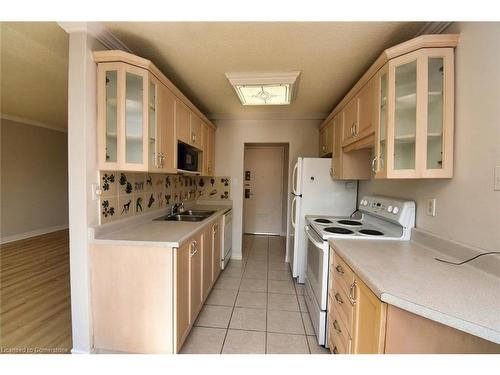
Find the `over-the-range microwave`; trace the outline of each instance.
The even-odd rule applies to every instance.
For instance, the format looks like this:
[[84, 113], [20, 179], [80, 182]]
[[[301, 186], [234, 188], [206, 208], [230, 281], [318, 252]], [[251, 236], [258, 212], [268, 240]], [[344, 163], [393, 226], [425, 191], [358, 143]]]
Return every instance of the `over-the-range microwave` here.
[[183, 171], [196, 173], [198, 171], [200, 151], [193, 147], [178, 141], [177, 162], [177, 169]]

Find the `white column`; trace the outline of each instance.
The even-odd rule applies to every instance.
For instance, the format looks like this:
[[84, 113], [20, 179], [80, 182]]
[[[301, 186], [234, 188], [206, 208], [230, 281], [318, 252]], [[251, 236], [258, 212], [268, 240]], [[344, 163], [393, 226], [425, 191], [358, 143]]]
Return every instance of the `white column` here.
[[92, 201], [91, 184], [98, 182], [98, 176], [96, 146], [97, 141], [96, 124], [96, 65], [92, 59], [91, 51], [106, 49], [97, 39], [89, 34], [85, 23], [66, 23], [61, 25], [69, 34], [68, 114], [68, 149], [69, 205], [70, 267], [73, 353], [90, 353], [93, 347], [92, 338], [91, 304], [90, 295], [89, 263], [88, 254], [89, 248], [88, 227], [98, 224], [98, 201]]

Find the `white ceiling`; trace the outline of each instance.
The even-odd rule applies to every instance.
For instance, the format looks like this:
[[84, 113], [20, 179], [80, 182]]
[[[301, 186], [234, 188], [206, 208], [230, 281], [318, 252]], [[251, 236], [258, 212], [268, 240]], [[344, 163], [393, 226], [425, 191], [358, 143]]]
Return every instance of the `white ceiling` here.
[[67, 128], [68, 86], [68, 35], [54, 22], [0, 22], [1, 72], [0, 88], [1, 104], [0, 112], [4, 115], [20, 118], [36, 123], [40, 123], [44, 126], [63, 130]]
[[[169, 22], [156, 23], [107, 22], [106, 27], [135, 53], [153, 61], [193, 103], [211, 118], [324, 118], [384, 49], [413, 37], [422, 27], [424, 23], [384, 22]], [[68, 35], [54, 22], [1, 22], [0, 26], [1, 40], [1, 113], [31, 120], [62, 129], [67, 128], [67, 99]], [[225, 76], [225, 72], [260, 72], [301, 70], [295, 101], [289, 106], [243, 107]]]
[[[108, 22], [104, 25], [136, 54], [153, 61], [193, 103], [210, 118], [253, 118], [272, 117], [305, 118], [324, 118], [333, 108], [384, 49], [414, 37], [425, 24], [402, 22], [164, 22], [160, 23], [126, 22]], [[289, 106], [243, 107], [225, 76], [225, 72], [248, 72], [287, 71], [300, 70], [301, 74], [297, 89], [296, 100]]]

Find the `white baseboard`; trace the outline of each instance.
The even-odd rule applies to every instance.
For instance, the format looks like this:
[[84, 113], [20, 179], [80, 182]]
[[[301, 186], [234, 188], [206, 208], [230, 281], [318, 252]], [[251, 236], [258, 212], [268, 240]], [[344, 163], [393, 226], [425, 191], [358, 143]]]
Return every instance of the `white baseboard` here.
[[0, 240], [0, 244], [5, 244], [11, 242], [29, 238], [41, 235], [58, 231], [66, 229], [68, 229], [68, 224], [65, 224], [65, 225], [50, 227], [22, 233], [17, 234], [9, 236], [1, 237]]

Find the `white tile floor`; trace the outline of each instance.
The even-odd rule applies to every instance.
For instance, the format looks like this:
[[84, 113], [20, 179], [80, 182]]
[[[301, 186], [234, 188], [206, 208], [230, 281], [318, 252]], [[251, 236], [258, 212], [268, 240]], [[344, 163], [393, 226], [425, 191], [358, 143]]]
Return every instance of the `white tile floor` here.
[[292, 279], [288, 263], [285, 262], [285, 241], [283, 237], [245, 235], [243, 239], [243, 261], [231, 260], [227, 268], [222, 272], [180, 353], [203, 354], [213, 353], [232, 354], [291, 354], [325, 354], [329, 351], [318, 345], [314, 333], [303, 295], [303, 285], [297, 284]]

